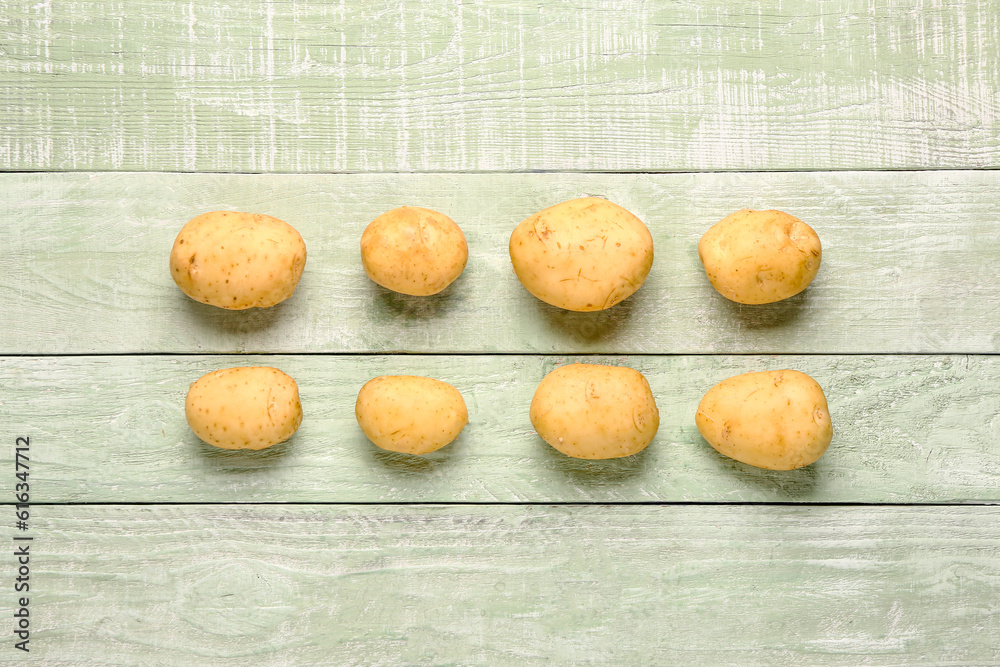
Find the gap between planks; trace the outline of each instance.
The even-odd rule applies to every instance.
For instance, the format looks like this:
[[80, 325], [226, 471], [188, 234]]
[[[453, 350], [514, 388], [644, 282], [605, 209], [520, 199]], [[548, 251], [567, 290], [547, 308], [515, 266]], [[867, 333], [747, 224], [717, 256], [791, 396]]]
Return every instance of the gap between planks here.
[[[441, 351], [365, 351], [361, 352], [337, 351], [263, 352], [248, 351], [228, 352], [103, 352], [2, 354], [0, 359], [69, 358], [96, 357], [104, 358], [129, 357], [201, 357], [208, 356], [231, 357], [307, 356], [322, 357], [372, 357], [395, 356], [426, 357], [448, 356], [453, 357], [572, 357], [603, 358], [623, 355], [616, 353], [594, 352], [582, 352], [576, 353], [488, 351], [461, 352], [445, 350]], [[873, 356], [880, 357], [908, 356], [913, 357], [952, 356], [981, 357], [998, 357], [1000, 353], [962, 352], [955, 351], [935, 352], [859, 352], [855, 351], [836, 353], [814, 352], [797, 352], [765, 353], [745, 352], [704, 352], [624, 353], [624, 356], [635, 357], [758, 357], [762, 356], [847, 357]]]
[[[801, 502], [779, 501], [608, 501], [582, 502], [578, 501], [354, 501], [222, 501], [217, 502], [195, 501], [76, 501], [72, 502], [31, 502], [32, 507], [73, 507], [94, 506], [98, 507], [161, 506], [201, 506], [208, 507], [231, 506], [299, 506], [354, 507], [374, 506], [383, 507], [500, 507], [504, 506], [525, 507], [615, 507], [619, 506], [638, 507], [725, 507], [759, 506], [776, 507], [827, 507], [848, 508], [857, 507], [876, 508], [919, 507], [948, 508], [1000, 506], [1000, 501], [922, 502], [862, 502], [812, 501]], [[0, 506], [16, 504], [11, 501], [0, 501]]]
[[971, 168], [966, 166], [944, 167], [934, 167], [921, 168], [856, 168], [852, 167], [820, 169], [807, 168], [797, 169], [712, 169], [656, 170], [556, 169], [448, 170], [380, 171], [376, 170], [314, 171], [223, 171], [203, 170], [181, 171], [176, 170], [80, 169], [0, 169], [0, 173], [13, 175], [76, 174], [188, 175], [193, 174], [224, 176], [278, 175], [283, 176], [359, 176], [486, 175], [617, 175], [622, 176], [695, 175], [804, 174], [890, 173], [899, 174], [923, 174], [937, 172], [983, 172], [1000, 171], [1000, 166], [987, 166]]

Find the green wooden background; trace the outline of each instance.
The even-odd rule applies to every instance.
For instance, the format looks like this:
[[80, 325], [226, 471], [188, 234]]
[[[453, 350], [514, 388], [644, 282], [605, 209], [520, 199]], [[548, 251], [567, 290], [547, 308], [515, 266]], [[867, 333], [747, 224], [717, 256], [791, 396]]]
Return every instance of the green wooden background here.
[[[0, 1], [0, 441], [5, 443], [4, 535], [15, 536], [13, 439], [31, 437], [31, 653], [25, 654], [0, 630], [0, 662], [58, 665], [540, 664], [705, 665], [1000, 665], [1000, 62], [1000, 3], [995, 0], [658, 2], [642, 1], [210, 0], [181, 4], [136, 0]], [[580, 195], [603, 195], [640, 215], [654, 235], [656, 258], [646, 286], [624, 303], [604, 313], [567, 313], [540, 303], [518, 285], [505, 252], [509, 233], [522, 218], [548, 205]], [[278, 215], [300, 229], [310, 253], [294, 297], [266, 312], [221, 312], [183, 297], [166, 271], [170, 244], [184, 221], [214, 208]], [[809, 372], [826, 389], [836, 434], [829, 452], [812, 467], [784, 473], [755, 469], [718, 456], [696, 432], [693, 412], [706, 389], [734, 373], [788, 367]], [[534, 388], [547, 371], [574, 359], [628, 365], [647, 375], [661, 410], [661, 429], [647, 451], [626, 459], [594, 463], [564, 458], [536, 437], [526, 416]], [[784, 209], [815, 226], [824, 244], [824, 264], [811, 288], [789, 301], [757, 308], [732, 304], [711, 290], [697, 260], [696, 242], [708, 226], [740, 207]], [[219, 451], [197, 441], [183, 422], [183, 398], [189, 383], [215, 368], [254, 363], [277, 365], [299, 381], [306, 418], [290, 442], [259, 453]], [[361, 231], [377, 214], [404, 203], [440, 209], [463, 226], [471, 256], [463, 277], [441, 295], [424, 299], [393, 294], [366, 280], [357, 250]], [[438, 376], [463, 390], [472, 421], [454, 445], [422, 458], [386, 453], [368, 443], [352, 417], [357, 390], [372, 376], [394, 372]], [[13, 554], [0, 557], [0, 613], [12, 616]]]

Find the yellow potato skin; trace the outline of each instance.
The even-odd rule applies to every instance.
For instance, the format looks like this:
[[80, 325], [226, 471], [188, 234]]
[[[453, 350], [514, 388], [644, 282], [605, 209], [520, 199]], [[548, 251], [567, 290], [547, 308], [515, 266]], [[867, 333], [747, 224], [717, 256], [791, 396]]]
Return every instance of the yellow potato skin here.
[[205, 375], [190, 386], [185, 403], [186, 419], [193, 432], [206, 443], [225, 449], [240, 449], [261, 450], [286, 440], [296, 432], [302, 422], [302, 410], [296, 381], [280, 370], [270, 367], [239, 367], [217, 370]]
[[833, 431], [827, 401], [821, 387], [814, 379], [802, 372], [791, 370], [745, 373], [722, 381], [707, 392], [700, 403], [696, 415], [696, 424], [704, 439], [721, 454], [753, 466], [775, 470], [790, 470], [809, 465], [819, 459], [827, 449], [832, 439]]
[[776, 302], [798, 294], [808, 286], [819, 270], [822, 253], [819, 237], [813, 229], [797, 218], [781, 211], [773, 210], [759, 211], [744, 209], [731, 214], [709, 229], [699, 241], [698, 254], [710, 282], [720, 294], [733, 301], [744, 304], [764, 304]]
[[426, 208], [404, 206], [384, 213], [369, 224], [361, 237], [361, 253], [364, 270], [370, 279], [380, 285], [396, 292], [416, 296], [428, 296], [441, 292], [462, 274], [468, 259], [468, 245], [459, 225], [443, 214]]
[[455, 440], [468, 422], [468, 412], [462, 395], [454, 386], [442, 381], [420, 376], [379, 376], [367, 382], [358, 393], [355, 410], [358, 423], [364, 433], [376, 446], [389, 451], [420, 455], [438, 450]]
[[170, 256], [170, 272], [175, 282], [185, 294], [197, 301], [222, 308], [236, 310], [271, 307], [290, 297], [297, 286], [306, 262], [306, 250], [304, 240], [291, 225], [274, 217], [253, 213], [216, 211], [199, 215], [185, 224], [174, 241]]
[[536, 213], [524, 220], [514, 229], [509, 242], [509, 251], [514, 270], [520, 282], [534, 296], [547, 303], [571, 311], [589, 312], [610, 308], [633, 294], [645, 281], [653, 263], [653, 241], [649, 231], [639, 218], [620, 206], [601, 198], [588, 197], [566, 201]]
[[630, 368], [587, 364], [570, 364], [556, 369], [543, 378], [534, 395], [530, 409], [530, 420], [536, 431], [547, 443], [568, 456], [584, 459], [607, 459], [629, 456], [644, 450], [655, 436], [659, 425], [659, 414], [649, 384], [641, 373]]

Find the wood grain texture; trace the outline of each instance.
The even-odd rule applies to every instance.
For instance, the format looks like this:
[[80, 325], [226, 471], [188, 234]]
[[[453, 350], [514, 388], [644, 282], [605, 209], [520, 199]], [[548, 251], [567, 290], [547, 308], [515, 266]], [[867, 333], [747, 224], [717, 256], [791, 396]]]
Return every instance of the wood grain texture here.
[[[1000, 411], [1000, 235], [1000, 39], [997, 0], [831, 0], [817, 4], [743, 0], [717, 8], [701, 3], [610, 0], [427, 3], [419, 0], [209, 0], [179, 4], [144, 0], [0, 1], [0, 170], [83, 173], [0, 174], [0, 351], [0, 361], [0, 421], [7, 439], [30, 435], [32, 503], [111, 503], [32, 506], [32, 653], [0, 650], [0, 662], [48, 665], [572, 664], [795, 665], [1000, 665]], [[621, 307], [598, 314], [566, 313], [537, 302], [515, 280], [505, 252], [509, 231], [524, 217], [552, 203], [587, 194], [605, 196], [637, 213], [653, 230], [658, 257], [647, 285]], [[295, 224], [309, 244], [309, 266], [294, 298], [267, 312], [224, 313], [184, 298], [166, 272], [169, 245], [185, 220], [214, 208], [270, 213]], [[807, 371], [827, 389], [835, 430], [833, 447], [815, 466], [787, 473], [758, 470], [721, 457], [699, 437], [692, 418], [704, 390], [736, 373], [786, 367]], [[563, 458], [533, 433], [526, 413], [535, 386], [549, 369], [574, 359], [629, 365], [647, 374], [660, 407], [661, 431], [645, 453], [615, 462]], [[695, 251], [706, 227], [742, 207], [784, 209], [816, 227], [824, 243], [824, 265], [813, 287], [786, 303], [754, 308], [729, 304], [707, 285]], [[189, 383], [214, 368], [253, 363], [276, 365], [299, 380], [306, 420], [292, 441], [264, 452], [225, 452], [200, 443], [184, 424], [183, 399]], [[365, 279], [358, 256], [359, 234], [373, 217], [402, 203], [435, 207], [457, 220], [470, 240], [470, 268], [452, 288], [430, 300], [394, 295]], [[373, 375], [405, 372], [447, 379], [463, 391], [473, 420], [453, 446], [419, 459], [380, 451], [365, 440], [352, 415], [356, 392]]]
[[[0, 377], [4, 378], [0, 416], [8, 434], [32, 437], [32, 496], [35, 502], [483, 502], [832, 502], [891, 503], [1000, 502], [1000, 357], [954, 356], [609, 357], [461, 356], [315, 356], [0, 358]], [[827, 454], [813, 466], [787, 472], [760, 470], [718, 455], [700, 436], [693, 420], [701, 396], [716, 383], [737, 373], [780, 368], [802, 370], [818, 380], [828, 398], [835, 435]], [[661, 427], [650, 447], [633, 457], [600, 462], [577, 460], [558, 453], [534, 433], [527, 412], [537, 384], [553, 367], [575, 360], [626, 365], [641, 371], [649, 381], [660, 411]], [[187, 427], [183, 405], [189, 384], [211, 370], [255, 363], [275, 366], [292, 376], [299, 385], [304, 415], [302, 427], [288, 442], [261, 452], [224, 451], [201, 443]], [[463, 392], [471, 422], [453, 444], [423, 458], [386, 452], [369, 443], [354, 420], [356, 394], [368, 379], [385, 374], [423, 375], [447, 381]]]
[[[565, 506], [561, 507], [42, 507], [36, 508], [32, 588], [32, 662], [47, 665], [399, 665], [670, 664], [697, 665], [992, 665], [1000, 661], [1000, 508], [716, 507]], [[4, 650], [1, 660], [22, 663], [25, 658]]]
[[[364, 175], [0, 174], [0, 219], [5, 227], [5, 251], [0, 256], [0, 310], [5, 322], [0, 353], [260, 352], [769, 353], [1000, 353], [1000, 237], [996, 233], [1000, 210], [1000, 171], [619, 175], [614, 174]], [[634, 296], [606, 312], [570, 313], [540, 302], [520, 286], [509, 263], [508, 236], [519, 221], [546, 206], [586, 194], [602, 195], [636, 213], [652, 230], [657, 255], [648, 281]], [[189, 218], [216, 208], [273, 214], [300, 229], [310, 256], [295, 296], [272, 309], [234, 312], [203, 305], [185, 297], [169, 277], [168, 257], [175, 235]], [[741, 306], [725, 300], [709, 285], [697, 255], [697, 241], [712, 224], [741, 207], [784, 209], [816, 228], [824, 245], [823, 264], [813, 285], [795, 298], [765, 306]], [[362, 231], [380, 213], [403, 204], [427, 206], [449, 215], [464, 229], [471, 250], [468, 266], [459, 281], [435, 297], [406, 297], [381, 288], [365, 277], [358, 248]]]
[[1000, 17], [995, 0], [925, 0], [902, 7], [891, 0], [833, 0], [816, 7], [770, 0], [742, 0], [720, 8], [689, 1], [664, 3], [629, 0], [537, 3], [533, 0], [443, 3], [402, 0], [351, 2], [240, 0], [170, 3], [147, 0], [81, 0], [31, 3], [2, 0], [0, 31], [0, 167], [15, 170], [161, 170], [242, 172], [544, 170], [620, 171], [963, 168], [1000, 166]]

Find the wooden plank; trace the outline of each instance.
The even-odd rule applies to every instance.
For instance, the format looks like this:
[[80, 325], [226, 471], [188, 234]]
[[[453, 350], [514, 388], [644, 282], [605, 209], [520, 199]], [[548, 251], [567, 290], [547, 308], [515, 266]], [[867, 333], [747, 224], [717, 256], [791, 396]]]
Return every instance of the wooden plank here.
[[2, 660], [46, 664], [184, 665], [425, 664], [941, 665], [992, 665], [1000, 661], [1000, 508], [994, 507], [550, 507], [296, 507], [35, 507], [30, 608], [33, 629], [30, 657], [5, 649]]
[[[0, 255], [0, 312], [5, 322], [0, 354], [163, 352], [271, 352], [762, 353], [1000, 352], [1000, 261], [1000, 237], [995, 232], [1000, 213], [1000, 171], [621, 175], [618, 174], [358, 175], [36, 174], [0, 175], [0, 219], [5, 227], [5, 252]], [[636, 212], [652, 230], [657, 253], [645, 287], [618, 307], [599, 313], [571, 313], [541, 303], [520, 286], [510, 267], [507, 246], [511, 229], [535, 210], [584, 194], [600, 194]], [[273, 309], [237, 312], [219, 310], [187, 299], [173, 283], [166, 268], [170, 247], [182, 224], [199, 213], [220, 208], [273, 214], [294, 224], [306, 239], [310, 257], [296, 295]], [[697, 256], [697, 242], [706, 229], [732, 211], [742, 208], [782, 208], [815, 226], [824, 244], [823, 265], [814, 283], [798, 297], [767, 306], [740, 306], [724, 299], [709, 285]], [[436, 297], [406, 297], [378, 287], [364, 276], [358, 243], [365, 226], [380, 213], [406, 203], [444, 211], [462, 226], [470, 243], [470, 263], [459, 281]]]
[[[657, 437], [643, 453], [624, 459], [596, 462], [567, 458], [543, 442], [532, 429], [527, 413], [535, 388], [545, 373], [574, 357], [394, 355], [390, 356], [108, 357], [0, 358], [0, 413], [7, 437], [29, 436], [32, 444], [32, 492], [35, 502], [641, 502], [857, 502], [866, 503], [1000, 501], [1000, 400], [1000, 356], [976, 356], [588, 357], [576, 359], [631, 366], [647, 375], [662, 419]], [[765, 471], [719, 456], [699, 435], [693, 419], [702, 394], [721, 379], [747, 371], [796, 368], [817, 378], [828, 398], [836, 436], [827, 454], [813, 466], [790, 472]], [[226, 452], [201, 443], [186, 426], [182, 405], [189, 384], [211, 369], [256, 363], [276, 366], [298, 382], [305, 416], [299, 432], [288, 442], [262, 452]], [[424, 458], [384, 452], [367, 441], [354, 419], [357, 392], [368, 379], [384, 374], [426, 375], [453, 383], [464, 395], [471, 422], [452, 445]]]
[[640, 0], [583, 0], [569, 4], [518, 0], [429, 4], [416, 0], [353, 2], [222, 0], [178, 4], [144, 0], [74, 0], [56, 3], [3, 0], [0, 60], [0, 167], [13, 170], [167, 170], [241, 172], [543, 170], [621, 171], [959, 168], [1000, 166], [1000, 17], [995, 0], [947, 0], [912, 3], [903, 11], [891, 0], [832, 0], [804, 11], [800, 3], [748, 0], [713, 8], [698, 2], [651, 3]]

